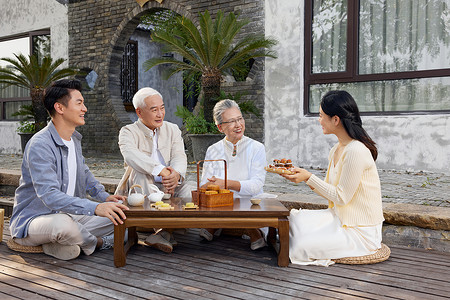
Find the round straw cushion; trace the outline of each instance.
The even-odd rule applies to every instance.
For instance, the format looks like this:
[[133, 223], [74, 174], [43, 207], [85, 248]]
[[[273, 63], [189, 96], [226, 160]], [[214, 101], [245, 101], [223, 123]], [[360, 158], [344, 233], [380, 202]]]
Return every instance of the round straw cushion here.
[[7, 245], [10, 249], [18, 252], [31, 253], [43, 253], [43, 251], [42, 246], [24, 246], [17, 243], [12, 238], [7, 241]]
[[376, 253], [370, 255], [355, 257], [348, 257], [344, 258], [334, 259], [332, 260], [336, 263], [343, 264], [372, 264], [384, 261], [388, 259], [390, 255], [391, 251], [389, 247], [383, 243], [381, 244], [382, 248], [378, 249]]

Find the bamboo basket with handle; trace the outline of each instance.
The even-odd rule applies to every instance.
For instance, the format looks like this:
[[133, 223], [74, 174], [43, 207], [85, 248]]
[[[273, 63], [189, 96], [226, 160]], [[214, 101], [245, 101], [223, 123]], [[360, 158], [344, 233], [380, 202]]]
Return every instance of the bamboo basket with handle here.
[[219, 161], [223, 161], [224, 163], [225, 185], [225, 189], [227, 189], [227, 165], [226, 160], [222, 159], [217, 160], [201, 160], [197, 162], [197, 190], [192, 191], [192, 198], [194, 203], [204, 207], [214, 207], [231, 206], [234, 204], [233, 197], [233, 192], [226, 193], [210, 194], [206, 194], [200, 190], [200, 162]]

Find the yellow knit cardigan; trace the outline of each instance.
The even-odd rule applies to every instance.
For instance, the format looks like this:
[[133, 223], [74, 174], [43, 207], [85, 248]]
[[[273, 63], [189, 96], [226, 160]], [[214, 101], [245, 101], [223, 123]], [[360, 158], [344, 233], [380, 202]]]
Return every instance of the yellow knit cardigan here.
[[378, 173], [375, 163], [369, 150], [364, 144], [356, 140], [354, 140], [345, 147], [339, 160], [335, 165], [335, 185], [330, 184], [330, 169], [338, 143], [331, 149], [329, 155], [329, 164], [325, 179], [323, 181], [313, 174], [306, 183], [313, 188], [315, 192], [328, 200], [330, 208], [334, 207], [337, 215], [344, 226], [352, 227], [361, 226], [372, 226], [377, 225], [384, 221], [382, 206], [381, 189]]

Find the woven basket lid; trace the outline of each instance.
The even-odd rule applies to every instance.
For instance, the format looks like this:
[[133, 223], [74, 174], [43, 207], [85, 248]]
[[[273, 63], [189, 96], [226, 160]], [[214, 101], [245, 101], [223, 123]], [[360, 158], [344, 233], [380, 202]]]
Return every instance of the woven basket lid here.
[[43, 251], [42, 246], [24, 246], [17, 243], [12, 238], [7, 241], [7, 245], [11, 250], [19, 252], [28, 253], [43, 253]]
[[343, 264], [372, 264], [384, 261], [388, 259], [391, 253], [390, 248], [386, 245], [382, 243], [381, 248], [377, 250], [374, 254], [364, 256], [354, 257], [348, 257], [344, 258], [334, 259], [332, 260], [336, 263]]

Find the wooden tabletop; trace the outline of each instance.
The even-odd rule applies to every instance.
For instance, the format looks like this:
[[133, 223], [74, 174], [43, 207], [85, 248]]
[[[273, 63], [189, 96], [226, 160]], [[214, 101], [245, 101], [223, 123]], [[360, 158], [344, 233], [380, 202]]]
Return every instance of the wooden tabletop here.
[[155, 217], [197, 217], [201, 216], [206, 217], [284, 217], [289, 216], [289, 210], [277, 200], [273, 199], [262, 199], [259, 205], [252, 205], [249, 198], [234, 199], [234, 205], [232, 206], [214, 207], [216, 208], [200, 207], [197, 209], [183, 209], [183, 207], [187, 202], [191, 202], [192, 198], [172, 198], [163, 202], [168, 203], [175, 209], [171, 210], [159, 210], [151, 206], [152, 203], [147, 200], [145, 201], [143, 206], [136, 206], [138, 207], [129, 206], [130, 210], [125, 211], [126, 217], [146, 217], [150, 216]]

